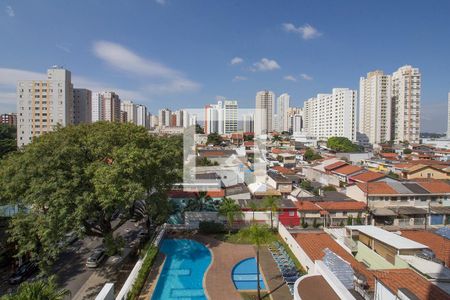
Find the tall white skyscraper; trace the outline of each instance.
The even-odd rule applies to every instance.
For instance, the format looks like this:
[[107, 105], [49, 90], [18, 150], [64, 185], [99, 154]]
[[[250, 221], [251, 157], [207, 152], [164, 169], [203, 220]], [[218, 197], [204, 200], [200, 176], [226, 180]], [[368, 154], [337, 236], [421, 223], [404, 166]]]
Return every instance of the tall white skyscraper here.
[[33, 138], [39, 136], [44, 133], [53, 131], [54, 127], [58, 124], [64, 126], [73, 124], [73, 86], [71, 82], [71, 72], [56, 66], [47, 70], [47, 80], [22, 80], [17, 82], [17, 145], [21, 147], [31, 142]]
[[172, 112], [167, 108], [159, 110], [159, 126], [162, 127], [170, 127], [171, 116]]
[[254, 132], [254, 114], [246, 114], [244, 115], [243, 116], [243, 132]]
[[254, 128], [255, 126], [255, 134], [265, 134], [273, 131], [273, 118], [275, 111], [275, 95], [273, 92], [265, 90], [266, 91], [261, 91], [256, 94], [256, 106]]
[[421, 74], [418, 68], [414, 68], [409, 65], [405, 65], [392, 74], [392, 96], [393, 114], [392, 116], [394, 125], [393, 128], [393, 138], [395, 142], [406, 141], [413, 143], [418, 143], [420, 139], [420, 111], [421, 89]]
[[92, 123], [91, 109], [92, 93], [89, 89], [74, 88], [73, 93], [74, 99], [73, 104], [74, 124], [88, 123]]
[[304, 104], [304, 114], [303, 125], [306, 133], [317, 138], [327, 139], [334, 136], [345, 137], [353, 141], [356, 141], [356, 105], [357, 91], [346, 88], [334, 88], [331, 94], [318, 94], [316, 97], [308, 99]]
[[303, 110], [302, 108], [294, 107], [290, 107], [288, 110], [288, 130], [290, 133], [299, 132], [303, 131]]
[[289, 123], [288, 112], [290, 104], [290, 95], [286, 93], [282, 93], [277, 99], [277, 110], [276, 114], [277, 116], [277, 129], [276, 129], [278, 132], [289, 131]]
[[391, 76], [383, 74], [383, 71], [378, 70], [367, 73], [367, 78], [361, 77], [360, 79], [359, 102], [359, 131], [372, 144], [376, 144], [386, 142], [391, 140], [391, 127], [392, 121], [391, 117], [392, 109], [391, 105], [392, 101], [391, 90]]
[[227, 134], [237, 132], [238, 130], [238, 102], [233, 100], [225, 100], [223, 103], [223, 123], [224, 121], [223, 130], [224, 128], [223, 133]]
[[128, 100], [123, 100], [125, 101], [121, 101], [121, 111], [122, 111], [126, 112], [127, 118], [127, 122], [137, 124], [137, 105], [135, 105], [132, 101]]
[[159, 117], [156, 115], [151, 115], [150, 118], [150, 128], [154, 128], [159, 126]]
[[136, 125], [145, 127], [146, 128], [148, 127], [147, 120], [147, 107], [143, 105], [139, 104], [137, 105], [136, 106]]

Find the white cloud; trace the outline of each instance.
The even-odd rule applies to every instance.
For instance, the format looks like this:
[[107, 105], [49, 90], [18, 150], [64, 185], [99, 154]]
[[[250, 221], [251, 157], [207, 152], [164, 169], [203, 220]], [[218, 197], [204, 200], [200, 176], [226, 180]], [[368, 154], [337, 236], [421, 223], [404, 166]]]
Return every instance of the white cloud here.
[[271, 60], [266, 58], [262, 58], [260, 61], [253, 64], [254, 68], [250, 69], [253, 71], [270, 71], [274, 70], [279, 69], [281, 68], [279, 64], [274, 60]]
[[302, 79], [310, 81], [311, 80], [312, 80], [314, 79], [310, 76], [304, 73], [303, 73], [300, 75]]
[[235, 82], [240, 81], [244, 81], [248, 79], [248, 78], [244, 76], [240, 76], [238, 75], [234, 77], [232, 81]]
[[6, 6], [5, 10], [6, 14], [10, 17], [15, 17], [15, 12], [13, 8], [9, 5], [7, 6]]
[[233, 65], [241, 64], [244, 60], [240, 57], [235, 57], [231, 59], [230, 64]]
[[286, 80], [296, 82], [297, 80], [294, 76], [290, 75], [286, 75], [288, 76], [284, 76], [284, 80]]
[[22, 80], [31, 80], [35, 79], [38, 80], [45, 79], [46, 77], [45, 73], [40, 73], [31, 71], [16, 69], [4, 68], [0, 68], [0, 86], [4, 85], [5, 86], [16, 87], [17, 81]]
[[315, 28], [308, 24], [298, 27], [291, 23], [284, 23], [283, 25], [283, 29], [287, 32], [292, 32], [298, 34], [304, 39], [306, 40], [316, 38], [322, 35], [322, 33], [320, 32]]
[[67, 53], [71, 53], [71, 51], [68, 45], [64, 44], [56, 44], [55, 46], [59, 49]]
[[139, 79], [151, 80], [156, 81], [145, 85], [143, 89], [148, 92], [163, 93], [173, 93], [198, 90], [200, 88], [200, 84], [189, 79], [181, 72], [170, 68], [158, 62], [140, 56], [123, 46], [119, 44], [106, 41], [98, 41], [94, 43], [93, 51], [95, 55], [110, 66], [126, 72], [130, 74], [139, 76]]

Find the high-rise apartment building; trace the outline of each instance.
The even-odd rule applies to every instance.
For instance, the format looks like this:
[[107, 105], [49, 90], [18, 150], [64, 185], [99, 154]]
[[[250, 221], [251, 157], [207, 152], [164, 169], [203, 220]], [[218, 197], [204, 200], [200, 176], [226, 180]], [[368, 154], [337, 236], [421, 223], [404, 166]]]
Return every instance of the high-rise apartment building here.
[[334, 136], [345, 137], [353, 141], [356, 139], [356, 105], [357, 91], [346, 88], [334, 88], [331, 94], [318, 94], [316, 97], [308, 99], [304, 104], [303, 126], [307, 134], [320, 139], [327, 139]]
[[171, 114], [172, 114], [171, 110], [167, 108], [159, 110], [159, 126], [162, 127], [170, 127], [171, 118]]
[[408, 64], [399, 68], [392, 76], [392, 119], [391, 126], [392, 130], [391, 137], [395, 142], [406, 141], [413, 143], [418, 143], [420, 139], [420, 111], [421, 89], [421, 74], [418, 68], [414, 68]]
[[[123, 121], [123, 114], [121, 114], [121, 101], [119, 97], [116, 93], [111, 91], [107, 92], [103, 92], [92, 93], [92, 122], [100, 121], [121, 122]], [[128, 121], [128, 113], [126, 118]]]
[[89, 89], [79, 88], [73, 88], [73, 98], [74, 96], [73, 102], [74, 124], [88, 123], [92, 123], [92, 93]]
[[289, 131], [289, 119], [288, 114], [290, 103], [290, 95], [286, 93], [282, 93], [277, 99], [277, 109], [276, 113], [277, 119], [277, 127], [276, 129], [278, 132]]
[[55, 66], [48, 70], [46, 80], [24, 80], [18, 81], [17, 88], [17, 145], [21, 147], [31, 142], [33, 138], [47, 132], [53, 131], [54, 127], [58, 124], [64, 126], [73, 124], [73, 86], [71, 82], [71, 75], [70, 71]]
[[15, 113], [6, 113], [0, 115], [0, 124], [2, 124], [12, 126], [17, 126], [17, 114]]
[[242, 116], [243, 120], [243, 132], [254, 132], [254, 114], [246, 114]]
[[366, 78], [362, 77], [360, 79], [359, 102], [359, 127], [358, 132], [362, 134], [369, 143], [374, 144], [382, 143], [391, 140], [391, 126], [392, 122], [391, 117], [392, 108], [391, 105], [392, 101], [391, 90], [391, 76], [383, 74], [383, 71], [378, 70], [368, 73]]
[[238, 131], [238, 103], [237, 101], [229, 100], [225, 100], [223, 103], [223, 123], [224, 121], [223, 129], [223, 133], [228, 134], [233, 133]]
[[139, 104], [137, 105], [136, 106], [136, 120], [135, 124], [139, 126], [142, 126], [146, 128], [148, 127], [147, 120], [147, 107], [143, 105]]
[[255, 122], [254, 124], [255, 128], [255, 134], [265, 134], [273, 131], [273, 119], [275, 111], [275, 95], [273, 92], [265, 90], [266, 91], [261, 91], [256, 94], [256, 101]]
[[[302, 108], [294, 107], [289, 107], [288, 112], [288, 130], [290, 133], [303, 131], [303, 110]], [[294, 122], [296, 121], [297, 123]]]
[[159, 126], [159, 117], [156, 115], [151, 115], [150, 118], [150, 128], [155, 128]]
[[127, 122], [137, 124], [137, 105], [135, 105], [132, 101], [128, 100], [123, 100], [125, 101], [121, 101], [120, 107], [121, 111], [122, 111], [126, 112], [127, 118]]

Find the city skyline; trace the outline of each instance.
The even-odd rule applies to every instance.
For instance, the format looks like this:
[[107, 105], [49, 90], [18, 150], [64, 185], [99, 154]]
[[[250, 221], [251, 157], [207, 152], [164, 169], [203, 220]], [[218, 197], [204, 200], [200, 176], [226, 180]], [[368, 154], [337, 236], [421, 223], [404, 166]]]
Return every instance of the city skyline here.
[[[72, 71], [74, 86], [87, 88], [93, 91], [112, 90], [118, 93], [122, 99], [145, 105], [154, 114], [165, 105], [174, 110], [186, 107], [200, 107], [220, 96], [238, 100], [242, 107], [253, 107], [255, 91], [267, 89], [277, 94], [290, 93], [292, 106], [301, 107], [306, 100], [316, 94], [336, 88], [358, 89], [359, 78], [370, 72], [378, 69], [390, 74], [403, 65], [409, 64], [419, 68], [423, 74], [422, 94], [422, 131], [446, 132], [446, 109], [450, 78], [446, 71], [450, 68], [446, 55], [449, 44], [439, 38], [449, 34], [448, 20], [443, 12], [448, 10], [450, 3], [439, 3], [432, 6], [416, 1], [409, 1], [407, 6], [397, 3], [391, 4], [389, 11], [377, 4], [351, 2], [346, 8], [330, 2], [323, 11], [324, 4], [289, 3], [281, 10], [275, 3], [267, 2], [257, 7], [248, 3], [222, 3], [212, 10], [210, 3], [201, 1], [167, 1], [161, 4], [154, 1], [146, 3], [99, 5], [103, 2], [84, 5], [73, 3], [70, 10], [63, 10], [62, 4], [50, 2], [34, 4], [0, 2], [0, 33], [8, 43], [0, 51], [4, 61], [0, 66], [0, 113], [11, 112], [15, 106], [14, 88], [17, 80], [44, 77], [46, 68], [57, 63]], [[45, 42], [37, 43], [31, 14], [38, 14], [43, 17], [52, 16], [46, 25], [56, 22], [62, 26], [45, 26], [42, 32], [53, 33], [38, 35]], [[208, 22], [208, 28], [201, 26], [205, 18], [214, 18], [224, 14], [232, 14], [241, 21]], [[125, 26], [102, 18], [109, 14], [122, 14], [129, 22]], [[74, 29], [64, 26], [78, 17], [82, 10], [88, 21]], [[342, 14], [361, 24], [359, 28], [352, 28], [347, 22], [338, 22], [334, 16]], [[99, 17], [108, 26], [92, 29], [90, 17], [97, 22]], [[392, 19], [395, 14], [396, 24], [370, 23], [379, 19]], [[413, 18], [432, 16], [426, 22], [401, 22]], [[208, 17], [199, 15], [200, 7], [210, 8], [211, 13]], [[426, 44], [427, 49], [437, 44], [432, 56], [423, 55]], [[258, 16], [259, 10], [272, 11], [270, 15]], [[160, 28], [166, 21], [171, 23], [170, 28]], [[387, 44], [391, 45], [389, 51], [379, 51]], [[186, 32], [186, 37], [174, 34], [181, 31]], [[362, 35], [360, 28], [365, 28], [369, 34]], [[247, 20], [243, 17], [250, 12], [253, 16]], [[25, 46], [31, 42], [35, 43], [32, 48]], [[133, 37], [127, 36], [131, 31], [136, 32]], [[358, 11], [371, 12], [359, 15]], [[378, 41], [370, 37], [379, 36]], [[286, 47], [278, 47], [282, 42]], [[199, 23], [193, 20], [202, 18]]]

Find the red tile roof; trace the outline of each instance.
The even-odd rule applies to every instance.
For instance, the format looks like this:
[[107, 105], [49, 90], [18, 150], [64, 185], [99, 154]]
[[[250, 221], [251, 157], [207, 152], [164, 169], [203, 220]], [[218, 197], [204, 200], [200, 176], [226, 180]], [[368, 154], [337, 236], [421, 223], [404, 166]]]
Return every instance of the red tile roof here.
[[400, 288], [406, 288], [421, 300], [438, 300], [450, 299], [449, 295], [437, 286], [430, 282], [425, 279], [411, 269], [389, 269], [391, 270], [373, 271], [374, 276], [381, 282], [390, 290], [395, 294], [397, 294]]
[[442, 181], [434, 180], [430, 181], [417, 181], [417, 183], [431, 193], [450, 193], [450, 185]]
[[340, 167], [332, 171], [332, 173], [336, 173], [342, 175], [350, 175], [359, 171], [363, 170], [362, 168], [357, 166], [351, 165], [345, 165], [347, 166]]
[[355, 175], [350, 177], [350, 181], [351, 180], [359, 182], [364, 182], [362, 183], [374, 181], [382, 178], [386, 176], [386, 175], [381, 173], [369, 171], [367, 171], [367, 172]]
[[436, 234], [429, 231], [421, 230], [402, 230], [401, 235], [407, 238], [425, 245], [432, 249], [435, 254], [437, 258], [444, 262], [447, 267], [450, 266], [450, 240], [446, 238]]
[[385, 182], [370, 182], [368, 183], [357, 183], [357, 186], [365, 193], [369, 192], [367, 193], [370, 195], [395, 195], [399, 193]]
[[351, 264], [352, 268], [358, 273], [363, 274], [367, 279], [370, 288], [373, 289], [374, 285], [374, 279], [373, 275], [363, 264], [359, 262], [350, 254], [345, 250], [326, 233], [321, 232], [319, 233], [302, 233], [292, 234], [295, 239], [300, 246], [311, 260], [313, 261], [322, 259], [324, 255], [324, 250], [327, 248], [335, 253], [339, 256], [346, 261]]
[[321, 210], [319, 206], [310, 201], [294, 201], [295, 204], [299, 212], [300, 211], [313, 211], [317, 212]]
[[225, 191], [223, 190], [219, 190], [215, 191], [207, 191], [207, 195], [213, 198], [220, 198], [225, 197]]
[[316, 204], [325, 210], [330, 211], [364, 211], [366, 208], [366, 204], [363, 202], [349, 200], [351, 201], [333, 201], [317, 202]]
[[284, 167], [278, 166], [273, 166], [275, 167], [270, 168], [277, 171], [282, 174], [287, 175], [292, 175], [296, 174], [295, 171], [292, 170]]
[[197, 194], [196, 192], [186, 191], [171, 190], [173, 191], [169, 191], [168, 196], [171, 198], [195, 198]]
[[398, 156], [398, 154], [394, 153], [380, 153], [380, 156], [384, 158], [396, 159]]
[[345, 165], [347, 165], [347, 163], [343, 161], [340, 161], [333, 163], [324, 167], [325, 170], [327, 171], [331, 171]]
[[245, 147], [250, 147], [254, 146], [254, 142], [252, 141], [245, 141], [244, 144]]

